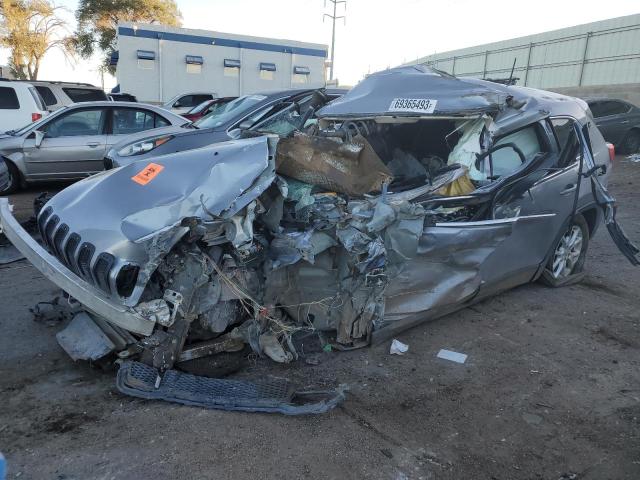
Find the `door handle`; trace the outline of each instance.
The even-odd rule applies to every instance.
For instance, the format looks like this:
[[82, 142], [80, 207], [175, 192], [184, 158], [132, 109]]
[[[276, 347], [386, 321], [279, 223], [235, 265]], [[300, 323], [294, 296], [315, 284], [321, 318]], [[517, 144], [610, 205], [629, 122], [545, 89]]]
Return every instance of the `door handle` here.
[[96, 147], [100, 146], [100, 143], [98, 142], [90, 142], [86, 144], [88, 146], [92, 148], [96, 148]]
[[576, 190], [577, 186], [576, 184], [568, 184], [564, 187], [566, 188], [559, 193], [562, 195], [566, 195]]

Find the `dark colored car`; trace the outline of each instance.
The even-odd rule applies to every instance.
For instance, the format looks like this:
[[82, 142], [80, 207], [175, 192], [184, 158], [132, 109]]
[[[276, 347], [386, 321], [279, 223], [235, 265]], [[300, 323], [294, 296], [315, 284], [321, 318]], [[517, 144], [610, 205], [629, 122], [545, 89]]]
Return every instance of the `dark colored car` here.
[[287, 122], [287, 115], [306, 111], [310, 106], [315, 109], [319, 108], [323, 105], [316, 105], [318, 98], [317, 92], [322, 92], [325, 103], [343, 95], [347, 90], [334, 89], [330, 90], [320, 89], [298, 89], [241, 96], [227, 103], [223, 109], [214, 112], [191, 124], [167, 130], [158, 135], [139, 134], [131, 136], [111, 149], [105, 158], [105, 170], [129, 164], [135, 161], [154, 158], [161, 155], [199, 148], [223, 141], [239, 138], [243, 131], [252, 130], [259, 130], [267, 123], [272, 122], [273, 127], [262, 132], [285, 134], [287, 130], [292, 131], [298, 127]]
[[607, 142], [614, 144], [617, 150], [623, 153], [630, 154], [640, 151], [640, 108], [623, 100], [603, 98], [601, 99], [589, 99], [587, 102], [594, 118], [597, 126]]
[[190, 110], [186, 113], [182, 114], [182, 116], [193, 122], [207, 115], [221, 110], [228, 103], [238, 97], [223, 97], [211, 100], [207, 100], [196, 106]]

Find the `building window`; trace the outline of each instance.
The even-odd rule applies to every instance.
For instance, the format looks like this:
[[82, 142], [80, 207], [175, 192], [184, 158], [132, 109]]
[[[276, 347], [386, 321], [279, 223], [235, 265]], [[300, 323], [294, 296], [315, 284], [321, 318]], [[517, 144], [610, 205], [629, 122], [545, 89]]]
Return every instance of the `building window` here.
[[224, 59], [224, 76], [229, 77], [238, 77], [241, 64], [240, 60], [236, 59]]
[[273, 80], [275, 74], [276, 68], [276, 64], [272, 63], [261, 62], [259, 65], [260, 69], [260, 78], [263, 80]]
[[303, 66], [294, 66], [293, 73], [292, 82], [296, 84], [304, 84], [309, 83], [310, 71], [309, 67]]
[[142, 69], [153, 69], [155, 61], [155, 51], [137, 50], [138, 67]]
[[190, 55], [186, 55], [185, 59], [186, 65], [186, 69], [187, 73], [194, 74], [200, 74], [202, 70], [202, 66], [204, 61], [202, 56]]

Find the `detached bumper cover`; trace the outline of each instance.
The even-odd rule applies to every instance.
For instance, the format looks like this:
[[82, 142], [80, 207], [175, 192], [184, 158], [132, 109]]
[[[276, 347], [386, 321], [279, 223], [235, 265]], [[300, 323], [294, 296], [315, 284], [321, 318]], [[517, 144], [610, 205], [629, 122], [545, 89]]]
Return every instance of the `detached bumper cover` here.
[[132, 396], [152, 400], [160, 400], [212, 409], [258, 412], [279, 413], [287, 415], [318, 414], [324, 413], [334, 408], [345, 399], [346, 386], [342, 385], [335, 390], [325, 391], [295, 391], [286, 380], [279, 379], [257, 383], [238, 380], [218, 379], [197, 376], [174, 370], [168, 370], [163, 373], [152, 367], [138, 362], [123, 362], [118, 372], [116, 383], [119, 392]]
[[0, 226], [3, 232], [12, 243], [43, 275], [81, 303], [86, 309], [109, 322], [128, 331], [144, 335], [150, 335], [156, 323], [143, 317], [128, 307], [111, 299], [103, 292], [79, 277], [37, 243], [22, 227], [12, 215], [8, 199], [0, 197]]

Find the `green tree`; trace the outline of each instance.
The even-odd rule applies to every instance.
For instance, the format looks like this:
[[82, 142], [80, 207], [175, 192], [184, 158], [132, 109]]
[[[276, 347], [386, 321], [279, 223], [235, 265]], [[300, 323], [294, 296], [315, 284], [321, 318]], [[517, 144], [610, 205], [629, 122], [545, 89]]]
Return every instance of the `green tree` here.
[[[84, 58], [88, 58], [97, 50], [107, 53], [116, 50], [117, 26], [119, 22], [155, 23], [172, 26], [180, 26], [182, 17], [174, 0], [80, 0], [76, 15], [78, 25], [75, 40], [77, 52]], [[114, 73], [114, 68], [108, 68], [109, 72]], [[108, 59], [105, 58], [105, 66], [108, 66]]]
[[41, 62], [47, 52], [53, 49], [60, 49], [69, 60], [74, 58], [73, 40], [69, 33], [67, 22], [59, 16], [65, 8], [56, 6], [48, 0], [0, 0], [0, 46], [10, 49], [9, 65], [16, 78], [33, 80], [37, 79]]

